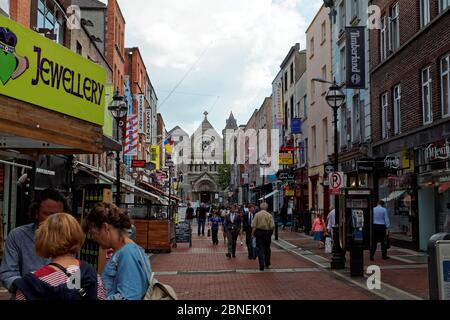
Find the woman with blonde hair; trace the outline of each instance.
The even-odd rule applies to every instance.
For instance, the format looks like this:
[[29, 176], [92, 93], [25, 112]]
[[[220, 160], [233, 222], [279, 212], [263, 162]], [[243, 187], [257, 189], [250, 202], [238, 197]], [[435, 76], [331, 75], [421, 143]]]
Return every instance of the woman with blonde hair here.
[[52, 262], [46, 265], [34, 272], [26, 274], [24, 277], [16, 279], [13, 284], [17, 290], [16, 295], [16, 300], [103, 300], [105, 296], [103, 286], [101, 280], [96, 271], [92, 266], [83, 261], [78, 260], [76, 257], [80, 250], [84, 241], [85, 237], [81, 227], [77, 220], [69, 214], [63, 213], [57, 213], [47, 218], [39, 227], [36, 232], [35, 246], [37, 255], [46, 259], [50, 259]]

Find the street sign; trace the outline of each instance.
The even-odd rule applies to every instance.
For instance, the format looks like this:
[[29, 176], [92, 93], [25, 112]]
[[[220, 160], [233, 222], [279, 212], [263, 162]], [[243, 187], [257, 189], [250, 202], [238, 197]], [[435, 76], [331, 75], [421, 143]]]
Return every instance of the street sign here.
[[328, 173], [326, 174], [331, 175], [333, 172], [334, 174], [334, 166], [332, 165], [327, 165], [325, 168], [325, 173]]
[[329, 177], [329, 181], [330, 193], [333, 194], [339, 194], [341, 188], [345, 187], [344, 180], [344, 173], [342, 172], [333, 172]]
[[132, 160], [132, 168], [145, 168], [146, 166], [146, 161], [144, 160]]

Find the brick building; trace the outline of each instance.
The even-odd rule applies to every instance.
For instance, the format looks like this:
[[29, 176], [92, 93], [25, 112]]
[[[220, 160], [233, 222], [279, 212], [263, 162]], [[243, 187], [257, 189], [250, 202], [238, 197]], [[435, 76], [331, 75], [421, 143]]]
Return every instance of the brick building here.
[[450, 2], [441, 0], [404, 0], [394, 1], [380, 0], [371, 2], [381, 8], [381, 29], [370, 31], [372, 94], [373, 154], [379, 161], [381, 170], [376, 170], [374, 178], [377, 197], [385, 200], [391, 217], [391, 238], [400, 244], [416, 249], [426, 250], [428, 240], [432, 234], [442, 231], [449, 231], [446, 225], [450, 220], [449, 164], [450, 154], [449, 140], [450, 136], [450, 103], [449, 99], [450, 83]]

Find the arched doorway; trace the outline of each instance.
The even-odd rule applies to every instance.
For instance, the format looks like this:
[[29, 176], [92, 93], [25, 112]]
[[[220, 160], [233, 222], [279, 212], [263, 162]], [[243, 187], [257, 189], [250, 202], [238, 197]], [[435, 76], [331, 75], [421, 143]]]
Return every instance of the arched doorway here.
[[199, 199], [201, 203], [207, 203], [211, 204], [215, 202], [215, 194], [218, 193], [217, 188], [217, 186], [215, 182], [209, 179], [202, 179], [195, 184], [194, 189], [194, 193], [197, 193]]

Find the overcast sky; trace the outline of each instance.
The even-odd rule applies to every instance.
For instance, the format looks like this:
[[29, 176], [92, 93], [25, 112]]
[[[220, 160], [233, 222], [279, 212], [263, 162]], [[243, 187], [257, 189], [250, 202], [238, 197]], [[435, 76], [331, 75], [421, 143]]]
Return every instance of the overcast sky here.
[[292, 46], [299, 41], [302, 50], [305, 49], [305, 31], [323, 2], [318, 0], [118, 0], [126, 20], [126, 47], [139, 46], [151, 80], [159, 100], [159, 111], [163, 116], [168, 131], [178, 124], [190, 134], [200, 125], [205, 110], [209, 112], [208, 118], [220, 134], [231, 110], [240, 124], [245, 124], [255, 109], [259, 108], [266, 97], [271, 95], [271, 84], [278, 72], [280, 64]]

